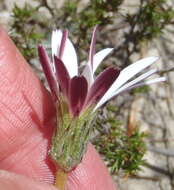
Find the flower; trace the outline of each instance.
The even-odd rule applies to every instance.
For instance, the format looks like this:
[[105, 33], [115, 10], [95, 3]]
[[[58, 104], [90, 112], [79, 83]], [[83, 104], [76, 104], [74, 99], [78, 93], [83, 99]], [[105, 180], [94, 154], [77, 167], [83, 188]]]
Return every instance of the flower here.
[[59, 99], [60, 96], [62, 96], [66, 99], [69, 109], [69, 110], [73, 117], [77, 117], [80, 113], [90, 106], [92, 106], [94, 111], [95, 111], [104, 104], [111, 99], [123, 92], [134, 88], [139, 86], [165, 81], [165, 77], [161, 77], [144, 82], [143, 80], [157, 72], [157, 70], [153, 69], [149, 71], [130, 81], [129, 80], [156, 61], [159, 59], [155, 56], [142, 59], [130, 65], [121, 71], [118, 68], [110, 67], [105, 70], [95, 77], [95, 72], [102, 61], [108, 54], [112, 52], [113, 48], [107, 48], [102, 50], [95, 54], [95, 49], [96, 37], [97, 25], [94, 29], [91, 42], [88, 60], [82, 72], [80, 74], [79, 71], [76, 52], [74, 46], [68, 38], [68, 31], [54, 30], [52, 34], [52, 41], [51, 45], [52, 49], [52, 62], [48, 57], [43, 46], [40, 45], [38, 49], [39, 51], [39, 57], [49, 85], [55, 100]]
[[153, 63], [158, 60], [158, 57], [148, 57], [140, 60], [127, 67], [121, 71], [118, 68], [110, 67], [101, 72], [99, 75], [95, 76], [95, 72], [105, 57], [114, 50], [111, 48], [107, 48], [95, 53], [96, 34], [97, 26], [94, 29], [90, 46], [89, 57], [81, 73], [78, 64], [76, 52], [74, 46], [68, 38], [68, 31], [54, 30], [52, 34], [51, 46], [52, 50], [52, 59], [50, 60], [43, 46], [39, 45], [38, 50], [40, 61], [47, 79], [56, 108], [57, 112], [57, 127], [54, 132], [52, 139], [52, 143], [50, 151], [50, 156], [59, 167], [66, 172], [70, 171], [79, 164], [85, 152], [92, 127], [91, 122], [95, 116], [96, 110], [108, 101], [121, 93], [132, 89], [139, 86], [165, 81], [165, 77], [161, 77], [145, 81], [144, 80], [158, 71], [153, 69], [142, 74], [140, 74], [136, 79], [135, 76]]

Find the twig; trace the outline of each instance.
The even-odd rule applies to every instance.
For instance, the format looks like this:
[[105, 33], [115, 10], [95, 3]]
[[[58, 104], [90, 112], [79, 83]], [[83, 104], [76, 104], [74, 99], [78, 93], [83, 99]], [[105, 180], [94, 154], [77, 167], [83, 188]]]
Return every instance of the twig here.
[[170, 171], [164, 169], [157, 166], [151, 165], [150, 163], [146, 163], [145, 166], [149, 168], [162, 174], [167, 176], [172, 177], [173, 175], [173, 174], [169, 172]]
[[148, 150], [153, 152], [161, 154], [167, 156], [174, 157], [174, 149], [165, 149], [159, 148], [152, 146], [148, 145], [147, 148]]
[[173, 72], [174, 71], [174, 67], [171, 67], [173, 68], [161, 70], [157, 72], [159, 75], [162, 75], [166, 73]]
[[145, 176], [131, 175], [133, 176], [130, 176], [130, 178], [133, 178], [147, 180], [158, 181], [161, 179], [158, 177], [153, 176], [155, 177]]

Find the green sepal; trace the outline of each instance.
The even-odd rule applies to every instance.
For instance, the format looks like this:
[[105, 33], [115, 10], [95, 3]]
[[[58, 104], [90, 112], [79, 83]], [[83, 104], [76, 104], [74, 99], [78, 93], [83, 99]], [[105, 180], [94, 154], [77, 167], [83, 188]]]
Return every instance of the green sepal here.
[[66, 101], [60, 101], [62, 102], [57, 105], [57, 127], [54, 132], [52, 139], [52, 144], [51, 146], [50, 155], [53, 161], [62, 169], [67, 172], [71, 171], [74, 168], [80, 163], [87, 148], [87, 146], [91, 130], [91, 123], [95, 115], [96, 114], [92, 112], [93, 108], [89, 108], [79, 115], [78, 117], [72, 118], [68, 110], [68, 105], [67, 107]]

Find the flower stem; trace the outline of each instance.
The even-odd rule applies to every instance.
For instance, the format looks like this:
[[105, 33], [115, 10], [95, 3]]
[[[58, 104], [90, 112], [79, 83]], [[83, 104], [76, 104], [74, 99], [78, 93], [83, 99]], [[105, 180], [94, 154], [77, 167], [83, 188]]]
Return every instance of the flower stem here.
[[67, 173], [61, 169], [59, 168], [56, 172], [55, 187], [56, 187], [60, 190], [65, 190], [66, 185], [67, 181], [68, 173]]

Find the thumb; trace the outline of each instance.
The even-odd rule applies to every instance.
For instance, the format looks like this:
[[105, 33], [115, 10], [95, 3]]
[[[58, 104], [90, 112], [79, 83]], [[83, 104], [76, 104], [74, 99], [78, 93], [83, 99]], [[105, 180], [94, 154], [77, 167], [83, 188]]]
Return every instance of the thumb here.
[[46, 183], [39, 182], [21, 175], [19, 175], [14, 173], [6, 172], [8, 171], [1, 170], [0, 173], [0, 185], [1, 189], [6, 190], [32, 190], [30, 189], [37, 190], [57, 190], [56, 188], [51, 185], [46, 184]]

